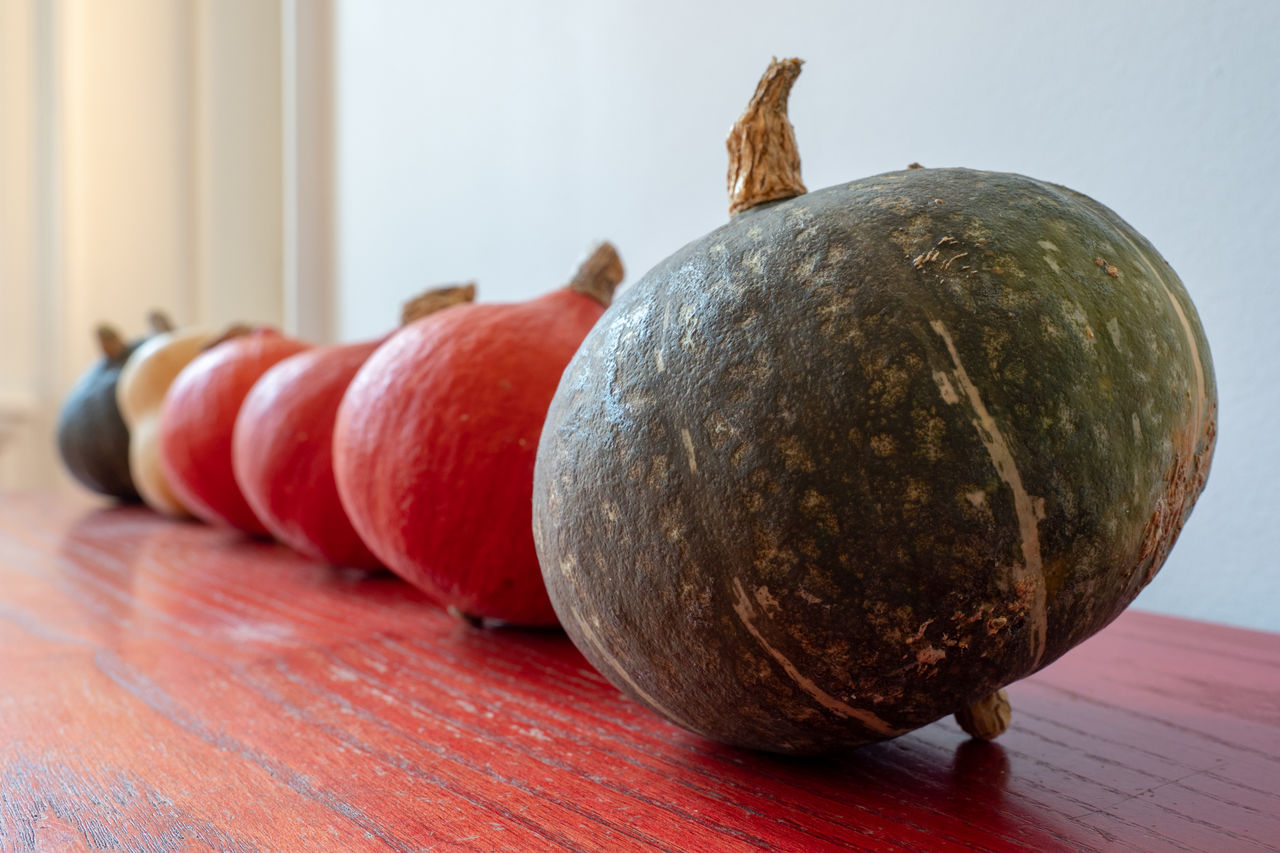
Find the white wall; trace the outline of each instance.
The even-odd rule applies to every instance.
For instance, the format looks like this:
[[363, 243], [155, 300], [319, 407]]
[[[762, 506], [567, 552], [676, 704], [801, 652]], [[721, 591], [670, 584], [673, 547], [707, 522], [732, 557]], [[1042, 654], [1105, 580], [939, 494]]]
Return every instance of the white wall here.
[[478, 277], [483, 299], [518, 299], [560, 284], [589, 241], [605, 236], [617, 242], [634, 279], [666, 254], [725, 220], [723, 139], [771, 54], [808, 60], [792, 99], [792, 116], [811, 189], [919, 162], [1021, 172], [1072, 186], [1115, 208], [1158, 246], [1181, 275], [1196, 301], [1213, 347], [1221, 393], [1220, 441], [1209, 487], [1161, 576], [1139, 601], [1146, 608], [1280, 631], [1280, 461], [1273, 325], [1280, 308], [1274, 253], [1280, 219], [1278, 2], [1079, 2], [1067, 4], [912, 2], [658, 2], [600, 3], [551, 0], [539, 3], [340, 2], [336, 23], [339, 331], [345, 339], [373, 335], [389, 326], [396, 302], [429, 283]]

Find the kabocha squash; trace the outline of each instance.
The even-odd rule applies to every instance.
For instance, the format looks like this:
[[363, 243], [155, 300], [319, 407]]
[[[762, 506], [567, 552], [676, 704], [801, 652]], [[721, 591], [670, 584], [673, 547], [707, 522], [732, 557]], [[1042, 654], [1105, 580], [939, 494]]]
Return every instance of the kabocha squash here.
[[236, 528], [251, 534], [267, 535], [267, 528], [254, 513], [235, 481], [232, 462], [232, 442], [235, 419], [245, 398], [258, 378], [272, 365], [309, 347], [305, 342], [288, 337], [271, 328], [259, 327], [221, 342], [196, 357], [180, 371], [165, 395], [159, 422], [160, 456], [164, 474], [179, 502], [204, 522]]
[[530, 506], [535, 451], [546, 410], [563, 369], [608, 302], [624, 271], [614, 248], [604, 243], [587, 259], [568, 286], [523, 303], [462, 305], [415, 321], [394, 334], [361, 366], [340, 404], [334, 434], [334, 471], [341, 501], [360, 536], [385, 565], [472, 622], [489, 619], [529, 626], [556, 624], [543, 584], [532, 542]]
[[[144, 339], [126, 343], [115, 329], [104, 325], [95, 330], [103, 356], [78, 379], [63, 403], [56, 428], [56, 440], [60, 456], [67, 470], [80, 484], [93, 491], [127, 501], [136, 501], [140, 497], [129, 467], [130, 433], [118, 406], [116, 397], [117, 385], [123, 367]], [[171, 329], [170, 321], [158, 311], [148, 317], [154, 334]]]
[[161, 465], [158, 433], [160, 414], [166, 392], [180, 371], [198, 355], [217, 340], [231, 337], [248, 329], [233, 327], [220, 334], [205, 328], [186, 328], [167, 331], [153, 336], [136, 349], [121, 370], [116, 390], [118, 407], [130, 434], [129, 451], [129, 469], [139, 495], [150, 508], [162, 514], [179, 517], [191, 514], [174, 493]]
[[[305, 555], [340, 566], [373, 569], [381, 564], [359, 537], [340, 504], [333, 473], [332, 438], [338, 406], [355, 373], [385, 338], [373, 341], [313, 348], [288, 357], [265, 372], [249, 392], [237, 416], [233, 436], [232, 459], [236, 482], [256, 515], [276, 539]], [[402, 325], [474, 298], [474, 284], [434, 289], [404, 305]]]
[[1040, 669], [1113, 620], [1160, 568], [1206, 482], [1216, 433], [1216, 390], [1207, 341], [1184, 286], [1150, 243], [1105, 206], [1069, 189], [1018, 175], [960, 169], [909, 168], [805, 194], [785, 102], [800, 61], [772, 63], [729, 140], [731, 221], [661, 262], [612, 306], [565, 371], [541, 438], [534, 489], [535, 537], [551, 599], [570, 638], [603, 674], [637, 701], [696, 733], [736, 745], [788, 753], [817, 752], [889, 738], [953, 712], [975, 737], [993, 738], [1010, 720], [1003, 686]]

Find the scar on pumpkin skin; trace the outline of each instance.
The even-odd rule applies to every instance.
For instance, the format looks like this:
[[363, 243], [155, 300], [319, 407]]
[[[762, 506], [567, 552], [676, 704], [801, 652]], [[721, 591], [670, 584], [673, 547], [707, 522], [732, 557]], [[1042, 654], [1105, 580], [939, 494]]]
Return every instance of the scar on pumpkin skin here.
[[822, 705], [840, 716], [853, 719], [880, 735], [891, 736], [903, 733], [908, 730], [894, 728], [872, 712], [855, 708], [823, 691], [818, 685], [801, 673], [790, 660], [768, 643], [753, 623], [755, 612], [739, 579], [734, 577], [733, 584], [737, 599], [734, 609], [743, 625], [759, 644], [777, 661], [792, 680]]
[[702, 730], [680, 716], [675, 714], [658, 702], [632, 679], [627, 671], [620, 663], [606, 648], [592, 628], [576, 608], [571, 606], [570, 611], [582, 635], [597, 652], [607, 665], [633, 690], [635, 694], [653, 709], [668, 719], [691, 731], [698, 732]]
[[[1036, 668], [1043, 656], [1047, 638], [1046, 587], [1038, 534], [1039, 515], [1036, 510], [1038, 500], [1026, 492], [1010, 448], [963, 366], [953, 340], [944, 324], [938, 320], [930, 320], [930, 327], [942, 338], [954, 365], [953, 375], [968, 401], [975, 415], [974, 424], [999, 476], [1012, 491], [1020, 533], [1023, 564], [1013, 563], [1014, 587], [1022, 590], [1027, 582], [1031, 583], [1030, 620], [1032, 631], [1032, 669]], [[943, 393], [944, 400], [951, 404], [950, 399]]]
[[658, 373], [665, 372], [664, 354], [667, 332], [670, 322], [671, 305], [668, 301], [664, 308], [662, 325], [657, 347], [654, 351], [654, 357], [655, 363]]
[[1108, 321], [1106, 325], [1112, 339], [1113, 343], [1117, 349], [1122, 349], [1122, 343], [1119, 324], [1117, 318], [1113, 318]]
[[691, 436], [688, 429], [681, 429], [682, 440], [688, 456], [688, 463], [691, 473], [697, 474], [698, 472], [694, 448]]

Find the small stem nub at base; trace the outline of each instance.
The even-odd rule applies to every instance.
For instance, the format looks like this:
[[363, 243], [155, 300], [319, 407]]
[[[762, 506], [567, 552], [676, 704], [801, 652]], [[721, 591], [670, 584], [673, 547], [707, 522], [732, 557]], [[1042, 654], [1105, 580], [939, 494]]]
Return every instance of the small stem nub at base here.
[[787, 199], [804, 194], [806, 189], [801, 179], [800, 160], [793, 130], [787, 112], [789, 93], [803, 63], [798, 58], [771, 61], [746, 109], [734, 124], [726, 141], [729, 156], [728, 187], [731, 216], [765, 202]]
[[429, 290], [407, 301], [402, 307], [399, 321], [403, 326], [441, 310], [455, 305], [473, 302], [476, 294], [476, 286], [473, 281], [465, 284], [440, 287]]
[[1011, 705], [1007, 693], [1003, 688], [955, 713], [956, 720], [962, 729], [973, 738], [986, 741], [992, 740], [1004, 732], [1009, 726], [1011, 719]]
[[606, 307], [610, 305], [614, 292], [624, 277], [625, 271], [616, 249], [611, 243], [605, 241], [595, 246], [585, 261], [581, 264], [568, 284], [568, 289], [592, 297]]
[[474, 628], [483, 628], [484, 622], [482, 617], [462, 611], [454, 605], [449, 605], [446, 609], [450, 615]]

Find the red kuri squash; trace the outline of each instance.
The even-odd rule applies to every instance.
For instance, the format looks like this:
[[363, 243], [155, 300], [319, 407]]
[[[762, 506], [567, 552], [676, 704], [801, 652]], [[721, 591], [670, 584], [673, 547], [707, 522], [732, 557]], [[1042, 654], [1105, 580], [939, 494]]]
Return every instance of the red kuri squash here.
[[196, 516], [206, 522], [234, 527], [261, 536], [269, 532], [248, 504], [235, 481], [232, 464], [232, 436], [236, 417], [248, 392], [260, 376], [274, 364], [311, 346], [307, 343], [285, 336], [274, 329], [260, 328], [222, 342], [195, 358], [180, 372], [166, 394], [160, 418], [160, 462], [177, 498]]
[[465, 305], [415, 321], [391, 337], [360, 368], [339, 407], [334, 436], [334, 470], [340, 497], [358, 533], [384, 564], [471, 621], [490, 619], [531, 626], [557, 624], [538, 566], [531, 531], [531, 499], [535, 453], [547, 408], [562, 372], [588, 330], [602, 314], [624, 272], [614, 247], [604, 243], [587, 259], [568, 286], [523, 303]]
[[[341, 505], [334, 480], [332, 460], [332, 437], [338, 405], [357, 370], [385, 339], [312, 348], [286, 358], [266, 371], [249, 392], [237, 417], [233, 436], [232, 457], [235, 479], [253, 511], [276, 539], [305, 555], [340, 566], [371, 569], [382, 565], [357, 534]], [[404, 306], [402, 324], [474, 298], [474, 284], [431, 290]]]

